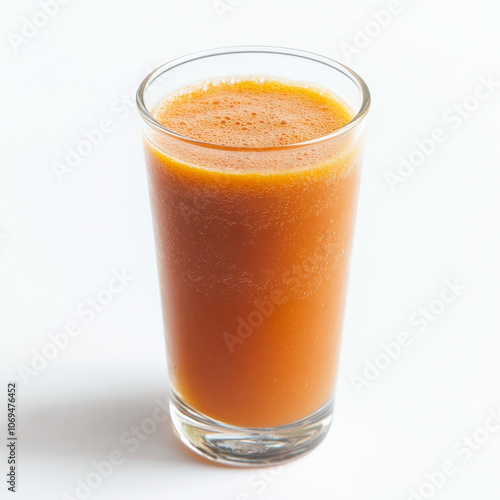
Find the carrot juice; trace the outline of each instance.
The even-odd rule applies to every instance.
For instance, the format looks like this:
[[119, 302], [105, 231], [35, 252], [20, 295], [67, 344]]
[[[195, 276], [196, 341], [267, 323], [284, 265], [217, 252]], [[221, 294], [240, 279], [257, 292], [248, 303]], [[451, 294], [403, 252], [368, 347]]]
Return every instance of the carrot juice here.
[[163, 97], [151, 108], [151, 117], [171, 135], [154, 131], [144, 137], [167, 346], [170, 384], [176, 399], [211, 421], [236, 428], [272, 429], [303, 420], [331, 402], [335, 385], [363, 145], [363, 135], [345, 134], [330, 140], [321, 140], [349, 125], [356, 113], [345, 100], [320, 85], [259, 74], [208, 79], [186, 85]]

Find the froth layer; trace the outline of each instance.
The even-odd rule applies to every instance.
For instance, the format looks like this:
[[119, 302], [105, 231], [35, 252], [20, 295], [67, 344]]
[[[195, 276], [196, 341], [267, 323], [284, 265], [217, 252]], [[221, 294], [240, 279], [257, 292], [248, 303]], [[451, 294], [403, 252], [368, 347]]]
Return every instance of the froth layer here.
[[345, 104], [323, 89], [304, 84], [261, 77], [262, 78], [232, 78], [208, 81], [185, 88], [167, 97], [156, 106], [152, 113], [155, 119], [168, 129], [187, 137], [204, 142], [223, 146], [240, 147], [273, 147], [299, 143], [326, 136], [348, 123], [352, 117], [352, 113]]

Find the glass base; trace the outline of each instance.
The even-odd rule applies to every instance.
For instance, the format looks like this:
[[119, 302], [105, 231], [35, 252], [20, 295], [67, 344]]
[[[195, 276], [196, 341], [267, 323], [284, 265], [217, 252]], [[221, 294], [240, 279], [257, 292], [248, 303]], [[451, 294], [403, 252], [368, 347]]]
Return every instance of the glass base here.
[[266, 466], [279, 464], [296, 459], [315, 448], [324, 438], [330, 427], [333, 414], [333, 399], [308, 417], [288, 425], [271, 428], [245, 428], [230, 426], [209, 418], [189, 407], [176, 395], [172, 393], [170, 401], [170, 413], [174, 429], [184, 444], [199, 454], [209, 459], [222, 463], [238, 466]]

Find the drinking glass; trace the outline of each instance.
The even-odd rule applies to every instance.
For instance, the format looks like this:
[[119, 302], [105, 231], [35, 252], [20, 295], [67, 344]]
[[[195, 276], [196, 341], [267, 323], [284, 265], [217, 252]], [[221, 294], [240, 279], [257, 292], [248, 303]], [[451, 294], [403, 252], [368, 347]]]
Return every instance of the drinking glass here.
[[[209, 459], [236, 465], [259, 466], [280, 463], [297, 458], [319, 444], [331, 426], [335, 386], [366, 123], [370, 102], [369, 90], [363, 80], [349, 68], [326, 57], [294, 49], [246, 46], [215, 49], [176, 59], [157, 68], [140, 85], [137, 95], [146, 159], [164, 323], [171, 396], [171, 419], [176, 432], [186, 445]], [[270, 78], [321, 89], [333, 94], [352, 114], [352, 119], [338, 130], [306, 142], [270, 147], [249, 147], [212, 144], [181, 135], [161, 125], [153, 116], [155, 106], [167, 96], [196, 83], [235, 78]]]

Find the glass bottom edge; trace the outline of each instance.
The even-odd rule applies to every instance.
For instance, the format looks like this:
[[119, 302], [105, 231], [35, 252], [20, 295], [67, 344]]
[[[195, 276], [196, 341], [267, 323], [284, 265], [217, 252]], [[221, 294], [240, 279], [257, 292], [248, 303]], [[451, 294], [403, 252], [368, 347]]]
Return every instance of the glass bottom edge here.
[[318, 410], [301, 420], [282, 426], [270, 428], [244, 428], [223, 424], [198, 412], [183, 402], [180, 397], [173, 392], [170, 397], [170, 414], [174, 430], [182, 442], [192, 450], [210, 460], [234, 466], [251, 467], [260, 467], [276, 465], [294, 460], [309, 452], [319, 445], [326, 435], [331, 425], [333, 414], [333, 398]]

